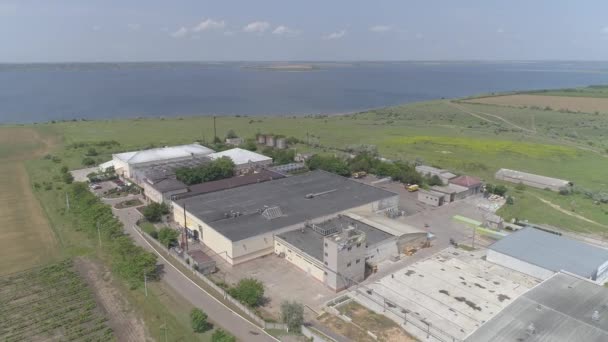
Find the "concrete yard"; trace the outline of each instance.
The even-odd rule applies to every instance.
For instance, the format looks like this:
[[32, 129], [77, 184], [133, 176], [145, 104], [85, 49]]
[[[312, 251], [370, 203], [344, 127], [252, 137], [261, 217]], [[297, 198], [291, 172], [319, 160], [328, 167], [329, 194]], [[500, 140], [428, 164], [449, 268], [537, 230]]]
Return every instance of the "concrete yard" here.
[[265, 295], [270, 301], [264, 305], [263, 309], [267, 311], [276, 319], [280, 317], [280, 305], [285, 300], [296, 301], [305, 305], [305, 316], [312, 319], [320, 312], [325, 302], [336, 296], [336, 293], [314, 278], [287, 261], [273, 254], [266, 256], [232, 267], [224, 262], [218, 264], [219, 272], [213, 275], [215, 279], [224, 281], [231, 284], [237, 283], [240, 279], [253, 277], [264, 283], [265, 289]]
[[488, 262], [482, 259], [486, 250], [481, 250], [470, 252], [450, 247], [426, 259], [411, 265], [351, 292], [351, 296], [370, 309], [384, 314], [402, 324], [405, 316], [411, 322], [404, 326], [410, 333], [426, 339], [426, 332], [412, 326], [425, 328], [429, 324], [433, 333], [444, 338], [452, 337], [462, 339], [496, 314], [514, 300], [538, 283], [538, 280]]

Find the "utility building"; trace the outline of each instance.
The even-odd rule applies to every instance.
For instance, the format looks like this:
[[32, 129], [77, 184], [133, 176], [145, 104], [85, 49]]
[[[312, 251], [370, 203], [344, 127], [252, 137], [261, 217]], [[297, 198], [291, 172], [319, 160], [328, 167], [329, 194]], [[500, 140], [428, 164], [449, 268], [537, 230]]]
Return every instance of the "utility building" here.
[[495, 175], [496, 179], [513, 183], [520, 184], [520, 183], [525, 185], [541, 189], [549, 189], [556, 192], [563, 188], [567, 188], [573, 186], [572, 182], [565, 180], [528, 173], [514, 170], [506, 169], [503, 168], [497, 171]]
[[600, 283], [608, 282], [608, 250], [537, 229], [533, 228], [524, 228], [507, 236], [490, 246], [487, 253], [487, 261], [527, 274], [540, 279], [547, 279], [555, 273], [563, 270]]
[[398, 195], [389, 191], [360, 183], [328, 172], [318, 170], [295, 176], [214, 192], [179, 200], [173, 202], [173, 210], [175, 221], [191, 230], [196, 230], [202, 242], [230, 264], [237, 264], [274, 252], [274, 235], [302, 227], [306, 223], [319, 223], [344, 212], [355, 209], [362, 212], [376, 213], [396, 209], [398, 205]]
[[235, 170], [238, 175], [252, 170], [259, 170], [273, 164], [273, 159], [264, 155], [240, 148], [235, 148], [210, 154], [208, 157], [213, 160], [215, 160], [224, 157], [230, 158], [235, 164]]
[[414, 168], [417, 172], [424, 176], [430, 177], [435, 176], [439, 177], [443, 184], [448, 184], [451, 179], [452, 179], [458, 176], [446, 170], [433, 167], [425, 165], [419, 165]]

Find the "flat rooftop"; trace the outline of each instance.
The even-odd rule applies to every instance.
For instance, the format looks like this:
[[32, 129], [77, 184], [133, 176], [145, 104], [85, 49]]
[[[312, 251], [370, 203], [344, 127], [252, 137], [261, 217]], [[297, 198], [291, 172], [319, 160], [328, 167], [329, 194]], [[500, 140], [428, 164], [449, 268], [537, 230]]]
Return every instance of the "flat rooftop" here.
[[209, 157], [214, 160], [224, 157], [228, 157], [237, 165], [242, 165], [247, 164], [251, 162], [272, 162], [272, 158], [266, 156], [258, 153], [243, 149], [239, 148], [235, 148], [227, 150], [210, 154]]
[[207, 193], [253, 184], [269, 181], [275, 179], [285, 178], [286, 177], [282, 174], [268, 170], [261, 170], [258, 172], [236, 176], [215, 181], [206, 182], [189, 186], [189, 192], [182, 194], [176, 195], [174, 199], [175, 200], [183, 199]]
[[[325, 236], [318, 232], [308, 225], [302, 228], [276, 235], [293, 246], [299, 249], [305, 253], [318, 260], [323, 262], [323, 244]], [[346, 228], [353, 227], [366, 234], [366, 245], [372, 246], [395, 236], [367, 224], [344, 215], [340, 215], [336, 217], [315, 225], [323, 229], [334, 230], [336, 232], [327, 236], [332, 236], [340, 233]]]
[[205, 194], [176, 201], [179, 206], [186, 206], [187, 211], [232, 241], [237, 241], [305, 222], [319, 217], [326, 216], [374, 202], [399, 196], [393, 192], [367, 185], [325, 171], [318, 170], [299, 175]]
[[608, 261], [608, 250], [561, 236], [542, 231], [537, 229], [528, 227], [511, 234], [498, 241], [489, 247], [490, 249], [540, 267], [556, 272], [563, 270], [585, 277], [590, 278], [594, 276], [601, 265]]
[[[588, 342], [601, 342], [608, 341], [608, 289], [581, 278], [572, 275], [561, 273], [556, 274], [518, 298], [495, 316], [466, 338], [466, 342], [483, 342], [487, 341], [500, 342], [522, 341], [529, 342], [545, 341], [558, 342], [583, 341]], [[593, 318], [595, 310], [598, 314], [597, 319]]]
[[115, 154], [113, 156], [132, 165], [142, 163], [188, 157], [198, 155], [207, 155], [212, 153], [215, 151], [202, 145], [194, 143], [193, 144], [156, 148], [144, 150], [127, 152]]
[[496, 172], [495, 177], [500, 179], [504, 177], [512, 179], [514, 181], [526, 181], [538, 184], [539, 185], [555, 186], [557, 187], [562, 186], [566, 186], [570, 184], [570, 182], [566, 180], [555, 178], [534, 174], [524, 172], [515, 170], [507, 169], [502, 168]]

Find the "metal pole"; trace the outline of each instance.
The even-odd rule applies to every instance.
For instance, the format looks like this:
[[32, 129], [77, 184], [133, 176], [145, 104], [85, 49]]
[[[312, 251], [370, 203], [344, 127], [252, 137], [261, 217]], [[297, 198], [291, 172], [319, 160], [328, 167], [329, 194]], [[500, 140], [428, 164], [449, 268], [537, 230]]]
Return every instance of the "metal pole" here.
[[472, 245], [473, 250], [475, 247], [475, 242], [476, 228], [477, 227], [473, 226], [473, 230]]
[[98, 219], [97, 222], [97, 229], [98, 233], [99, 245], [101, 248], [102, 244], [100, 230], [100, 224]]
[[147, 285], [147, 277], [145, 271], [144, 272], [144, 282], [145, 290], [145, 294], [146, 298], [148, 296]]

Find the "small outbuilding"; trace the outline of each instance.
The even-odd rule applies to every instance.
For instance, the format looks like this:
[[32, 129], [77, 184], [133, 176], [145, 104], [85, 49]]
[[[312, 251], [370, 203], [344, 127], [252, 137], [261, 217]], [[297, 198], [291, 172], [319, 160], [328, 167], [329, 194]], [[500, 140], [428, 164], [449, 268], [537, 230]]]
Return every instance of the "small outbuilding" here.
[[608, 281], [608, 250], [565, 237], [533, 228], [524, 228], [505, 237], [490, 246], [487, 253], [487, 261], [521, 272], [540, 279], [547, 279], [555, 273], [563, 270], [600, 283]]
[[457, 177], [450, 180], [449, 183], [460, 186], [465, 187], [469, 190], [465, 197], [470, 195], [474, 195], [482, 192], [482, 181], [478, 178], [466, 175], [461, 176]]
[[432, 186], [431, 189], [433, 191], [445, 194], [445, 201], [447, 203], [466, 198], [467, 196], [471, 194], [470, 190], [466, 187], [453, 184], [448, 184], [444, 186]]
[[421, 189], [418, 191], [418, 195], [417, 197], [420, 202], [433, 206], [437, 206], [435, 207], [442, 206], [445, 202], [445, 200], [446, 194], [437, 191], [431, 190], [425, 190]]
[[417, 172], [424, 176], [430, 177], [435, 176], [439, 177], [443, 184], [448, 184], [451, 179], [452, 179], [458, 176], [446, 170], [437, 168], [431, 166], [423, 165], [419, 165], [414, 168]]
[[201, 273], [206, 275], [215, 272], [216, 266], [216, 262], [209, 256], [201, 250], [192, 250], [187, 253], [189, 263], [196, 269]]

